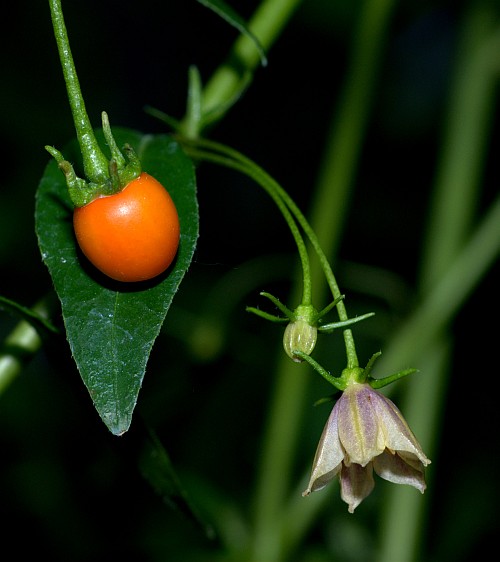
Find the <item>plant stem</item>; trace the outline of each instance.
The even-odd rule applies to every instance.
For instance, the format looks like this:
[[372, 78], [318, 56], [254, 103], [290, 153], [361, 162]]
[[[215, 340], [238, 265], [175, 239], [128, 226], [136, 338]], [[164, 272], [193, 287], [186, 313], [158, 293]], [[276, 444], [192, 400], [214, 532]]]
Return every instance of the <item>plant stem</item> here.
[[[241, 83], [246, 73], [253, 71], [260, 63], [260, 55], [253, 41], [245, 35], [240, 35], [234, 44], [227, 60], [213, 75], [204, 89], [202, 96], [202, 112], [205, 114], [229, 103], [241, 90]], [[249, 29], [257, 38], [265, 51], [269, 50], [280, 34], [295, 11], [301, 0], [263, 0], [248, 24]]]
[[38, 351], [41, 346], [41, 339], [36, 330], [26, 321], [21, 321], [17, 325], [5, 340], [0, 348], [0, 396], [2, 395], [21, 370], [27, 360]]
[[86, 111], [85, 105], [71, 51], [60, 0], [49, 0], [52, 22], [68, 96], [76, 132], [82, 155], [85, 175], [89, 181], [98, 184], [104, 184], [109, 177], [108, 161], [99, 146]]
[[[248, 159], [240, 159], [238, 160], [210, 152], [185, 146], [186, 153], [193, 158], [211, 162], [239, 171], [252, 178], [265, 190], [275, 203], [284, 217], [297, 245], [302, 267], [303, 279], [303, 290], [301, 304], [306, 305], [310, 305], [312, 301], [312, 293], [309, 258], [305, 244], [295, 221], [289, 210], [278, 193], [275, 187], [275, 182], [256, 165]], [[193, 144], [197, 145], [213, 147], [211, 141], [197, 141]], [[220, 148], [223, 147], [223, 145], [216, 145]], [[230, 153], [229, 149], [223, 152]]]
[[[191, 155], [202, 157], [239, 170], [251, 177], [269, 193], [280, 207], [278, 201], [283, 201], [290, 210], [295, 218], [306, 234], [317, 256], [329, 287], [336, 304], [337, 311], [341, 322], [347, 322], [349, 319], [338, 284], [330, 264], [313, 229], [303, 214], [288, 193], [266, 172], [254, 162], [237, 151], [222, 144], [207, 140], [200, 139], [194, 142], [194, 145], [203, 146], [228, 156], [230, 158], [221, 158], [211, 152], [196, 152], [191, 151]], [[343, 331], [345, 343], [348, 367], [353, 368], [359, 365], [352, 332], [349, 328]], [[304, 286], [310, 291], [311, 282], [309, 268], [305, 270], [303, 264]], [[305, 247], [298, 250], [307, 254]], [[302, 304], [307, 304], [304, 296]], [[304, 265], [305, 258], [300, 256]]]
[[[348, 215], [348, 206], [369, 114], [379, 64], [394, 0], [366, 0], [363, 4], [358, 22], [354, 31], [352, 56], [336, 119], [331, 129], [315, 194], [315, 202], [310, 222], [326, 256], [334, 256], [340, 237], [344, 217]], [[264, 440], [255, 497], [255, 533], [250, 560], [262, 562], [277, 562], [290, 559], [320, 510], [331, 497], [328, 492], [306, 499], [298, 498], [303, 506], [292, 514], [287, 511], [287, 499], [301, 420], [304, 410], [310, 369], [302, 364], [291, 367], [288, 358], [280, 357]], [[311, 277], [317, 294], [322, 292], [323, 271], [311, 263]]]
[[421, 289], [423, 293], [442, 277], [451, 261], [465, 242], [471, 230], [478, 205], [478, 194], [490, 130], [493, 124], [491, 116], [494, 112], [495, 96], [497, 91], [498, 73], [495, 64], [500, 45], [500, 28], [492, 29], [495, 16], [481, 5], [466, 17], [466, 27], [463, 31], [462, 45], [457, 50], [464, 54], [456, 62], [455, 77], [448, 106], [445, 137], [442, 143], [443, 147], [437, 174], [424, 246]]
[[[447, 269], [441, 279], [423, 295], [417, 309], [402, 325], [377, 363], [376, 369], [382, 373], [392, 370], [398, 365], [415, 362], [432, 342], [439, 338], [439, 334], [443, 332], [482, 278], [498, 258], [500, 251], [500, 196], [492, 205], [476, 230]], [[426, 386], [419, 380], [420, 385]]]
[[[27, 320], [22, 320], [17, 324], [13, 330], [4, 341], [0, 347], [0, 397], [11, 383], [21, 371], [24, 366], [40, 348], [42, 344], [42, 340], [40, 336], [33, 326]], [[40, 301], [33, 307], [33, 311], [44, 317], [49, 318], [55, 310], [56, 304], [55, 295], [51, 293]]]
[[[421, 374], [405, 386], [404, 412], [410, 424], [431, 458], [436, 453], [443, 398], [445, 393], [451, 349], [451, 339], [446, 329], [451, 319], [500, 252], [500, 198], [494, 203], [474, 234], [470, 237], [470, 226], [479, 196], [480, 179], [494, 101], [494, 88], [497, 77], [494, 62], [500, 43], [498, 30], [491, 32], [495, 14], [487, 3], [472, 4], [466, 16], [456, 63], [455, 77], [451, 90], [448, 116], [430, 212], [420, 279], [421, 304], [400, 330], [376, 367], [388, 368], [396, 362], [412, 361], [425, 349], [425, 356], [419, 358]], [[381, 524], [379, 560], [397, 560], [407, 562], [425, 557], [421, 553], [424, 512], [429, 501], [407, 494], [398, 486], [389, 490]], [[392, 532], [397, 523], [398, 533]]]

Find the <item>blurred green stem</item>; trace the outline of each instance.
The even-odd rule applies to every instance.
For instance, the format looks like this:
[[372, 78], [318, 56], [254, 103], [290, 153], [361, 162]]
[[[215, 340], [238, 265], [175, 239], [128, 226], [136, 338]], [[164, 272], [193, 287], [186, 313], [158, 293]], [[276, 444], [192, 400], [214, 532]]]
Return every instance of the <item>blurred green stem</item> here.
[[[353, 33], [352, 57], [349, 70], [339, 104], [337, 116], [329, 135], [316, 190], [311, 222], [325, 254], [330, 257], [335, 255], [347, 210], [366, 128], [384, 41], [394, 4], [394, 0], [366, 0]], [[305, 510], [294, 512], [299, 519], [294, 520], [294, 533], [290, 533], [284, 524], [289, 520], [285, 511], [293, 465], [311, 370], [304, 364], [294, 365], [280, 353], [276, 381], [265, 432], [255, 498], [255, 524], [254, 537], [249, 560], [263, 562], [277, 562], [287, 559], [303, 538], [311, 522], [324, 502], [311, 498], [301, 499]], [[318, 293], [325, 292], [326, 287], [323, 280], [321, 268], [315, 261], [311, 266], [312, 281]], [[311, 449], [311, 462], [314, 453]]]
[[25, 363], [41, 346], [41, 339], [36, 330], [26, 321], [21, 321], [17, 325], [5, 340], [0, 348], [0, 396], [4, 393], [11, 383], [21, 371]]
[[[397, 365], [413, 363], [419, 359], [424, 351], [446, 328], [454, 316], [500, 254], [500, 196], [491, 206], [479, 225], [438, 282], [422, 296], [419, 305], [407, 320], [402, 324], [377, 363], [376, 370], [385, 374]], [[418, 386], [426, 386], [421, 381], [417, 381]], [[421, 378], [421, 374], [414, 379]]]
[[[451, 347], [446, 327], [452, 316], [498, 256], [500, 249], [500, 198], [494, 203], [474, 234], [470, 236], [471, 224], [480, 194], [480, 183], [494, 101], [497, 70], [494, 63], [500, 46], [500, 32], [493, 33], [494, 11], [487, 3], [472, 3], [466, 16], [459, 47], [441, 155], [430, 211], [420, 278], [421, 304], [401, 328], [376, 367], [382, 370], [391, 369], [394, 365], [417, 360], [422, 373], [406, 384], [402, 410], [430, 458], [436, 455], [442, 404], [447, 382], [447, 367], [451, 358]], [[392, 486], [389, 491], [381, 524], [378, 557], [379, 561], [396, 560], [406, 562], [421, 559], [424, 511], [429, 502], [401, 487]]]
[[[42, 340], [40, 336], [33, 326], [27, 320], [22, 320], [17, 324], [13, 330], [4, 341], [0, 347], [0, 397], [12, 382], [19, 374], [25, 365], [40, 348], [42, 344]], [[50, 294], [33, 307], [33, 311], [46, 318], [50, 318], [56, 306], [56, 301], [53, 294]]]
[[[247, 71], [253, 71], [260, 63], [260, 54], [253, 41], [245, 35], [240, 35], [234, 44], [226, 62], [217, 69], [207, 84], [202, 94], [202, 113], [207, 113], [219, 107], [229, 104], [231, 100], [241, 92], [241, 85]], [[293, 14], [301, 0], [263, 0], [248, 24], [249, 29], [258, 39], [263, 48], [267, 52], [279, 36]]]
[[471, 11], [466, 15], [462, 33], [462, 40], [458, 46], [454, 80], [451, 89], [442, 147], [424, 245], [424, 252], [421, 270], [421, 290], [423, 294], [440, 279], [469, 236], [478, 206], [482, 172], [488, 148], [489, 133], [492, 126], [498, 77], [498, 53], [500, 49], [500, 28], [494, 29], [495, 13], [486, 3], [471, 4]]

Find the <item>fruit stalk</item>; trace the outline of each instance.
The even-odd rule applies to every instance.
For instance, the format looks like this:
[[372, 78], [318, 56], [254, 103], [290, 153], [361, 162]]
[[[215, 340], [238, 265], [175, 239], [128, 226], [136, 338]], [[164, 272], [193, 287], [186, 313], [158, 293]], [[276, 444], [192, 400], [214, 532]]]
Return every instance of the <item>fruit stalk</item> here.
[[97, 184], [103, 184], [107, 182], [110, 176], [108, 166], [108, 161], [100, 148], [94, 133], [87, 113], [71, 51], [60, 0], [49, 0], [52, 22], [65, 82], [75, 128], [83, 159], [84, 172], [87, 179], [91, 182]]

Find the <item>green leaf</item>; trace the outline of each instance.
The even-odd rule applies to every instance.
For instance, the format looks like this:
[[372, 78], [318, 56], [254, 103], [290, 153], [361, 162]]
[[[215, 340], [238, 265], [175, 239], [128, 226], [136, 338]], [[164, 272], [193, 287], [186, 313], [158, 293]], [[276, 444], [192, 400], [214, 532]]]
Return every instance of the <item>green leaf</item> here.
[[213, 11], [234, 27], [241, 33], [245, 35], [253, 41], [259, 53], [262, 66], [267, 66], [267, 60], [265, 51], [257, 37], [251, 32], [243, 18], [228, 5], [221, 0], [196, 0], [201, 4]]
[[215, 530], [202, 516], [182, 485], [166, 450], [163, 446], [158, 437], [151, 428], [146, 427], [147, 435], [139, 455], [139, 468], [143, 476], [150, 484], [155, 491], [170, 508], [175, 509], [182, 513], [210, 540], [215, 539]]
[[[130, 426], [151, 350], [178, 287], [191, 262], [198, 235], [198, 209], [193, 165], [176, 142], [166, 135], [156, 136], [144, 136], [135, 131], [124, 129], [113, 129], [119, 147], [128, 142], [136, 150], [145, 171], [152, 175], [166, 187], [177, 207], [181, 226], [181, 239], [177, 258], [165, 275], [149, 282], [122, 284], [105, 277], [90, 264], [77, 248], [72, 225], [72, 207], [63, 175], [54, 160], [49, 163], [38, 188], [36, 200], [36, 230], [42, 258], [48, 268], [61, 303], [67, 338], [82, 379], [102, 420], [114, 435], [123, 434]], [[78, 166], [81, 160], [78, 144], [74, 141], [63, 151], [64, 157]], [[99, 131], [95, 133], [104, 147], [103, 135]]]

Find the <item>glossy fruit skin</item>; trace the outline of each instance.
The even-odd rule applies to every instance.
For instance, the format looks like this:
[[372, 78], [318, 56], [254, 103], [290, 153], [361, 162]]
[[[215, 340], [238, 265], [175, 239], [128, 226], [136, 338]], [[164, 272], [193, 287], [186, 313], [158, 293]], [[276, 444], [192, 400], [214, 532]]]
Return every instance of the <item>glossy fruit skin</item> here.
[[178, 215], [174, 202], [167, 191], [155, 178], [143, 172], [140, 176], [133, 180], [120, 192], [113, 195], [100, 197], [82, 207], [75, 208], [73, 216], [74, 231], [80, 248], [91, 263], [104, 274], [117, 281], [128, 282], [146, 281], [157, 276], [166, 270], [174, 259], [178, 248], [180, 236], [180, 227]]

